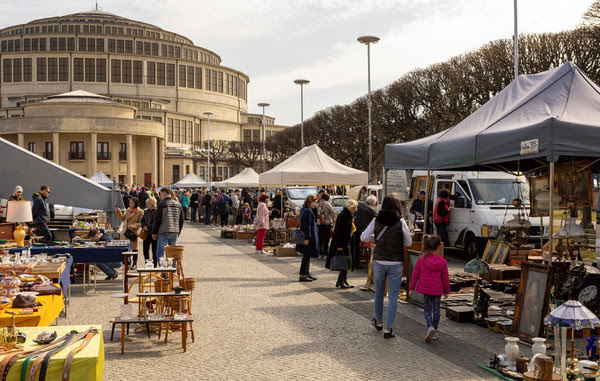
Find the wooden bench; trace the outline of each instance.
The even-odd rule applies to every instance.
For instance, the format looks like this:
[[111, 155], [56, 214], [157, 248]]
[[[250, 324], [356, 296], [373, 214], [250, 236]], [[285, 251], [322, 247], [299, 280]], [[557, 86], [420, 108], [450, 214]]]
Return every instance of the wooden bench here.
[[127, 329], [127, 335], [129, 332], [129, 324], [142, 324], [146, 325], [148, 336], [150, 338], [149, 324], [154, 323], [161, 323], [159, 324], [168, 323], [170, 324], [175, 323], [182, 323], [182, 347], [184, 352], [186, 352], [187, 336], [187, 323], [191, 323], [194, 321], [189, 314], [187, 319], [176, 319], [172, 316], [167, 316], [163, 319], [156, 320], [143, 317], [134, 317], [125, 319], [120, 317], [116, 317], [110, 322], [112, 323], [111, 340], [112, 342], [115, 326], [117, 324], [121, 324], [121, 353], [124, 354], [125, 338], [125, 332]]

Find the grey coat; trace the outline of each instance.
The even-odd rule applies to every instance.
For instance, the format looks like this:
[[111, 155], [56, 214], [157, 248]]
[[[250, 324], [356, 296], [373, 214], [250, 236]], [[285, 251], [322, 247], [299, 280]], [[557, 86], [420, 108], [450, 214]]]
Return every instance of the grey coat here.
[[167, 197], [158, 204], [154, 224], [152, 230], [152, 234], [180, 233], [183, 227], [183, 210], [181, 204], [176, 200], [171, 197]]

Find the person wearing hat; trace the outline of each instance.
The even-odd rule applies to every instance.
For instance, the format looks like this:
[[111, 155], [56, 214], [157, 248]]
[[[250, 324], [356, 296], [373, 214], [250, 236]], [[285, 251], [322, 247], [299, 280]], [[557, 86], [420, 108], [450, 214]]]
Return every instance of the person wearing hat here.
[[[426, 194], [425, 190], [420, 190], [416, 199], [414, 200], [410, 209], [410, 213], [414, 215], [417, 220], [424, 216], [425, 212], [424, 207], [425, 209], [425, 202]], [[428, 213], [429, 219], [427, 225], [427, 233], [432, 233], [432, 228], [431, 217], [433, 213], [433, 203], [430, 199], [428, 202]]]
[[13, 195], [12, 193], [8, 200], [9, 201], [24, 201], [23, 197], [22, 199], [23, 188], [19, 185], [17, 185], [14, 190]]

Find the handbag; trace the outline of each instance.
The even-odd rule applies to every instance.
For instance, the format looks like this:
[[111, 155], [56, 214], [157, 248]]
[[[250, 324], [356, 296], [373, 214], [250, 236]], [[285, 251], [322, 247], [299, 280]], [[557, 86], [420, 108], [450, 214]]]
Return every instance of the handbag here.
[[38, 295], [61, 295], [62, 291], [61, 288], [58, 287], [53, 284], [35, 284], [31, 289], [31, 291], [38, 292]]
[[32, 295], [29, 295], [17, 294], [15, 298], [12, 303], [12, 308], [29, 308], [34, 307], [42, 305], [41, 304], [35, 301], [36, 297]]
[[146, 240], [148, 236], [148, 231], [142, 229], [138, 235], [139, 238], [143, 240]]
[[132, 231], [129, 229], [128, 229], [124, 232], [124, 236], [130, 240], [130, 241], [134, 241], [137, 240], [138, 236]]
[[296, 228], [294, 232], [293, 242], [300, 245], [303, 245], [306, 239], [305, 233], [301, 230], [298, 228]]
[[349, 270], [349, 256], [344, 254], [336, 254], [331, 258], [330, 269], [333, 271]]

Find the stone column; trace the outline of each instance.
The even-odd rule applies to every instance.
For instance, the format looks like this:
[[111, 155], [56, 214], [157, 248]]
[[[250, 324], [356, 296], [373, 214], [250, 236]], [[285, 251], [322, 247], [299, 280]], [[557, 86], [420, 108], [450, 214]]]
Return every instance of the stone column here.
[[164, 138], [158, 138], [158, 163], [159, 169], [158, 184], [163, 185], [165, 185], [165, 179], [164, 175], [165, 167], [164, 146]]
[[126, 138], [126, 143], [127, 165], [127, 173], [126, 182], [128, 186], [131, 186], [133, 183], [133, 138], [131, 134], [128, 134]]
[[59, 156], [60, 146], [59, 133], [52, 133], [52, 161], [57, 164], [59, 164]]
[[151, 137], [151, 159], [152, 163], [151, 170], [151, 180], [152, 184], [158, 184], [158, 162], [159, 160], [158, 155], [157, 138], [155, 137]]
[[21, 148], [26, 148], [25, 145], [25, 134], [21, 133], [19, 133], [17, 134], [18, 140], [18, 146], [23, 147]]
[[90, 177], [97, 173], [97, 133], [91, 133], [90, 136], [90, 143], [89, 156], [87, 160], [88, 166], [88, 173], [89, 171], [88, 177]]
[[[111, 152], [111, 180], [113, 180], [113, 177], [116, 178], [118, 184], [119, 178], [119, 151], [120, 145], [119, 147], [119, 142], [115, 143], [109, 143], [114, 146], [114, 147]], [[119, 136], [121, 135], [117, 135], [115, 136]]]

